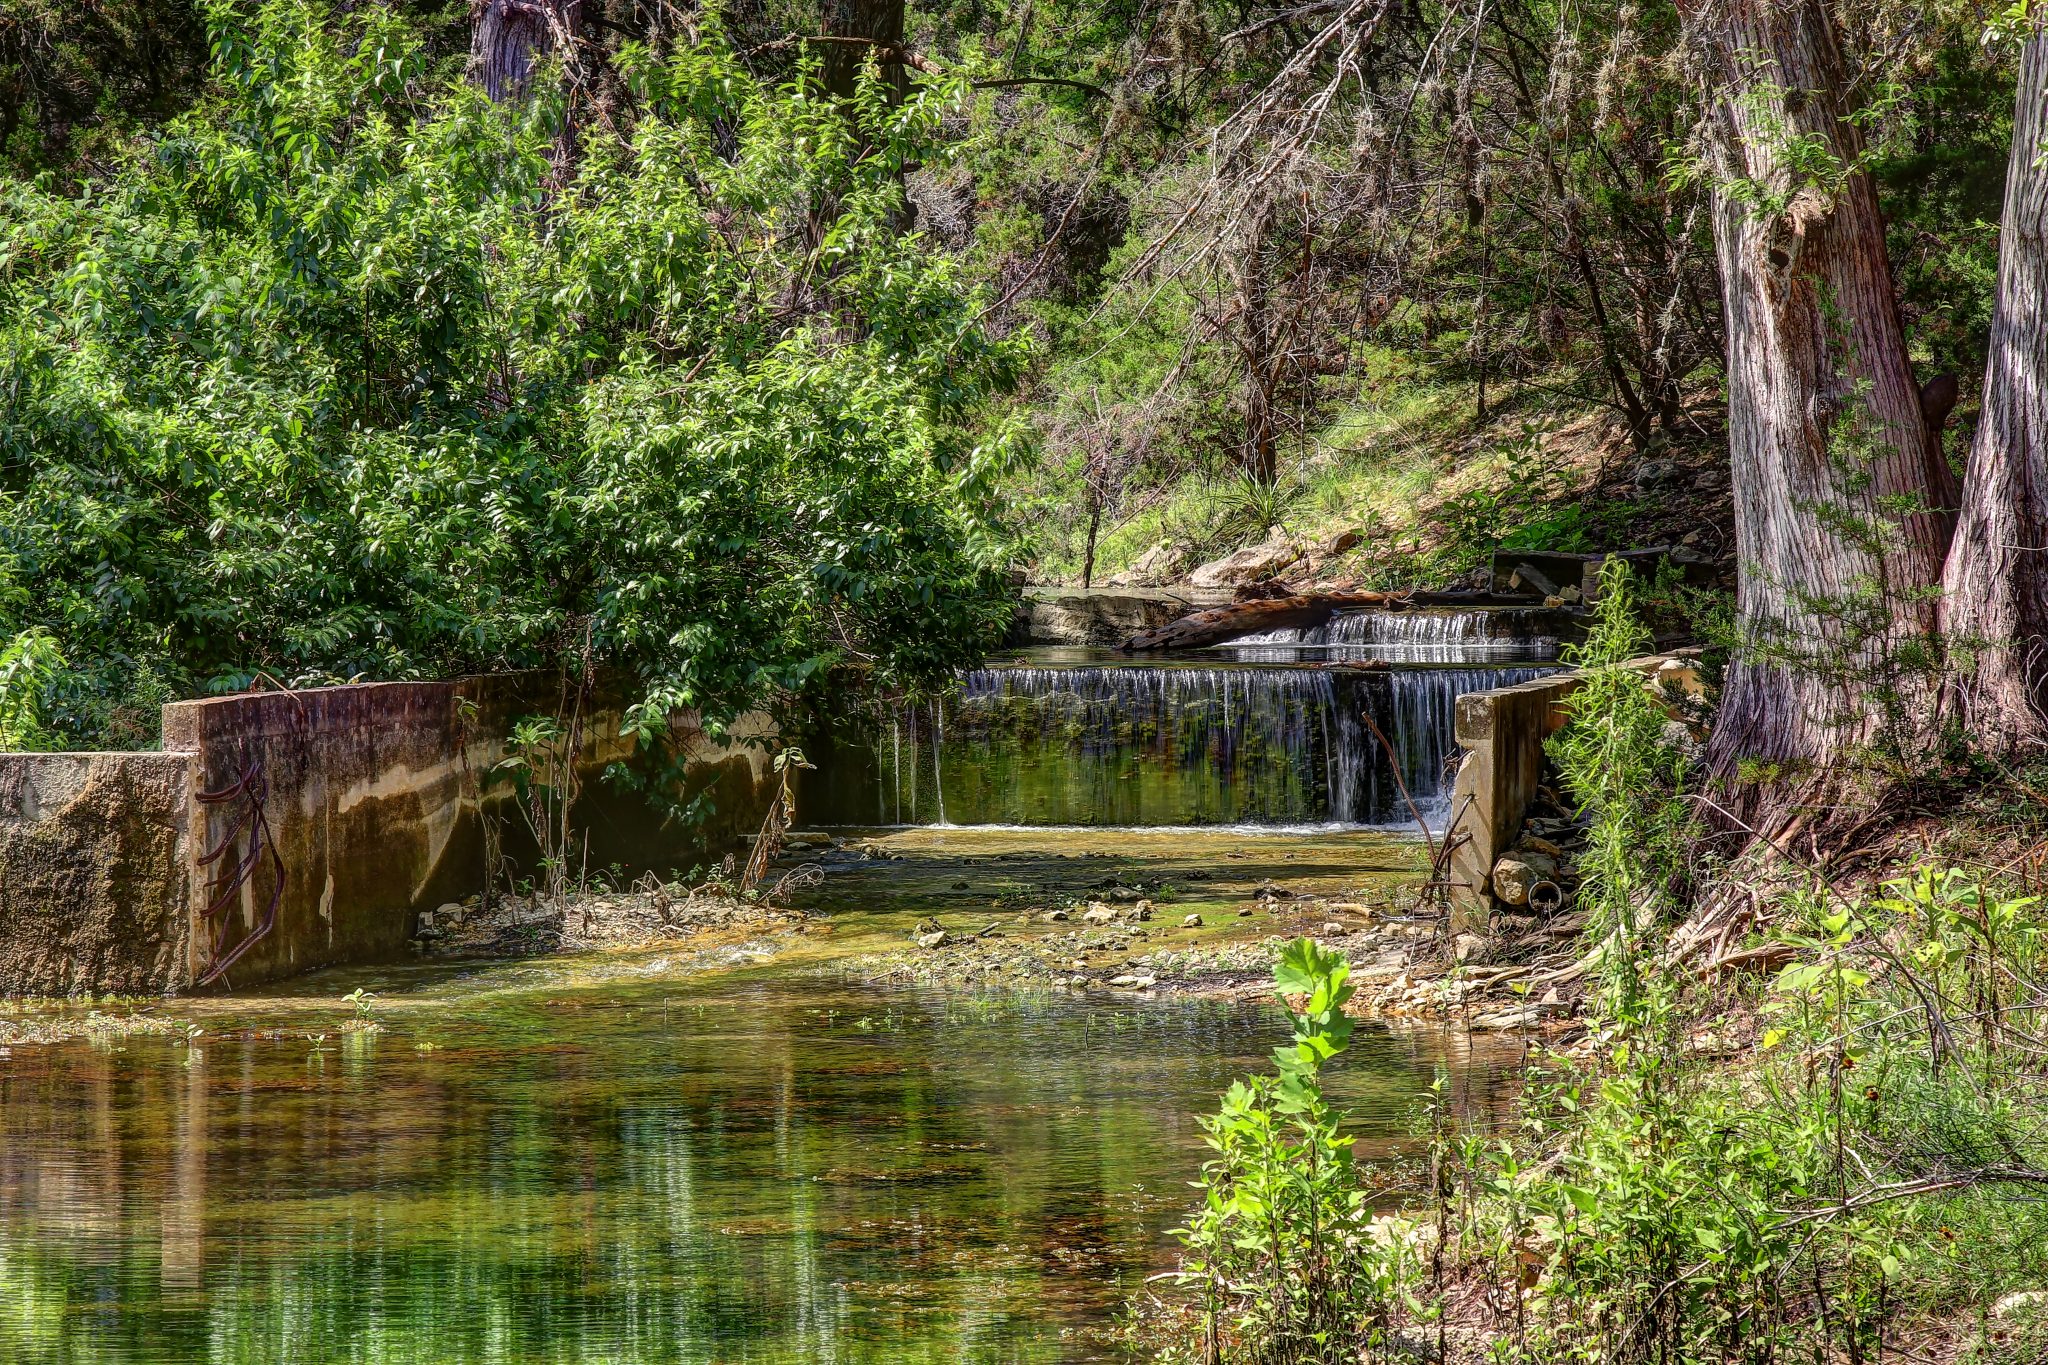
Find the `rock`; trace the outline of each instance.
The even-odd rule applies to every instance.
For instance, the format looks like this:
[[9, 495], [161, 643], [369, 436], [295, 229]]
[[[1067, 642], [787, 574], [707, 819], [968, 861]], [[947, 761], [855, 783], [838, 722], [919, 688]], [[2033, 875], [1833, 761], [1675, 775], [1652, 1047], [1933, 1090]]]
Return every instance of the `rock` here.
[[1566, 600], [1560, 595], [1553, 594], [1544, 598], [1543, 605], [1546, 609], [1553, 610], [1562, 609], [1566, 604]]
[[957, 881], [952, 884], [953, 891], [965, 891], [970, 889], [970, 884], [966, 881]]
[[1992, 1319], [2005, 1320], [2020, 1316], [2038, 1316], [2048, 1310], [2048, 1290], [2027, 1290], [2007, 1294], [1996, 1301], [1991, 1310]]
[[1258, 899], [1292, 899], [1295, 893], [1274, 883], [1268, 882], [1258, 887], [1254, 894]]
[[1240, 906], [1237, 912], [1238, 917], [1250, 917], [1253, 913], [1253, 908], [1249, 906]]
[[1343, 554], [1356, 547], [1363, 539], [1362, 533], [1356, 529], [1346, 529], [1336, 533], [1319, 547], [1318, 554], [1324, 558], [1333, 558]]
[[1083, 922], [1091, 924], [1109, 924], [1117, 918], [1117, 912], [1109, 906], [1099, 901], [1092, 902], [1082, 916]]
[[1557, 869], [1555, 861], [1543, 854], [1531, 853], [1503, 857], [1494, 865], [1492, 883], [1496, 895], [1508, 905], [1517, 906], [1527, 904], [1530, 887], [1538, 882], [1554, 878]]
[[1182, 928], [1197, 928], [1202, 927], [1203, 921], [1200, 915], [1191, 913], [1185, 916], [1182, 922]]
[[1470, 1021], [1469, 1028], [1480, 1031], [1507, 1031], [1534, 1026], [1539, 1020], [1539, 1012], [1533, 1007], [1526, 1007], [1482, 1014], [1475, 1017]]
[[1132, 918], [1141, 921], [1151, 920], [1155, 907], [1150, 899], [1141, 899], [1132, 906], [1129, 913]]
[[1137, 989], [1148, 989], [1157, 984], [1157, 976], [1149, 974], [1126, 974], [1112, 978], [1110, 986]]
[[1561, 603], [1568, 605], [1579, 603], [1582, 595], [1580, 588], [1576, 585], [1565, 585], [1556, 595]]
[[1276, 527], [1266, 540], [1258, 545], [1246, 547], [1195, 569], [1188, 576], [1189, 585], [1199, 588], [1233, 587], [1271, 577], [1303, 558], [1301, 548], [1286, 538]]
[[1322, 927], [1322, 932], [1325, 937], [1337, 937], [1344, 936], [1348, 931], [1344, 924], [1334, 921], [1325, 923]]
[[1670, 720], [1665, 723], [1659, 735], [1660, 745], [1680, 757], [1684, 763], [1691, 765], [1698, 764], [1704, 758], [1705, 746], [1682, 721]]
[[1698, 666], [1690, 660], [1669, 657], [1659, 664], [1650, 678], [1653, 690], [1664, 696], [1681, 695], [1687, 697], [1698, 697], [1704, 695], [1704, 684], [1700, 678]]
[[1473, 961], [1484, 954], [1487, 946], [1486, 939], [1480, 935], [1467, 933], [1456, 935], [1452, 942], [1453, 959], [1461, 963]]
[[1642, 487], [1650, 487], [1673, 482], [1682, 477], [1683, 471], [1675, 461], [1651, 459], [1641, 462], [1634, 471], [1635, 482]]
[[916, 945], [922, 949], [934, 949], [944, 945], [948, 940], [948, 933], [942, 929], [927, 933], [918, 935], [915, 940]]
[[1177, 552], [1165, 540], [1156, 543], [1136, 560], [1129, 569], [1110, 577], [1107, 581], [1107, 586], [1157, 586], [1171, 581], [1179, 559]]
[[1041, 918], [1046, 922], [1055, 923], [1066, 922], [1070, 920], [1070, 912], [1060, 907], [1046, 912]]
[[1517, 844], [1517, 852], [1531, 852], [1555, 859], [1564, 857], [1564, 851], [1559, 845], [1539, 835], [1530, 834], [1523, 837]]

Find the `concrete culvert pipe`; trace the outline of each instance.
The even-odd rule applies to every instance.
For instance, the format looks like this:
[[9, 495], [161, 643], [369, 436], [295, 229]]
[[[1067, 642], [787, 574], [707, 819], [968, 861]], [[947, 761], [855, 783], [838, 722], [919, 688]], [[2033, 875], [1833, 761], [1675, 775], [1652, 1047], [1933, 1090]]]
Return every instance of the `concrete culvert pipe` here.
[[1553, 914], [1562, 909], [1565, 902], [1565, 894], [1561, 886], [1554, 881], [1543, 879], [1530, 884], [1527, 893], [1527, 904], [1530, 909], [1540, 914], [1547, 915]]

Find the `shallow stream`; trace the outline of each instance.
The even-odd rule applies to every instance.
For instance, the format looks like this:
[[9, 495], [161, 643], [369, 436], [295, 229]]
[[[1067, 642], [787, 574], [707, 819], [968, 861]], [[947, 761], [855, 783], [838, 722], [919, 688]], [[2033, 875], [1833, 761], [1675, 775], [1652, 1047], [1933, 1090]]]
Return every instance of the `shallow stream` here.
[[[1113, 963], [1081, 989], [872, 985], [855, 964], [903, 946], [920, 918], [1045, 955], [1046, 905], [1142, 888], [1160, 913], [1119, 937], [1116, 953], [1316, 931], [1275, 907], [1378, 900], [1420, 876], [1419, 843], [1371, 826], [1405, 817], [1394, 792], [1440, 800], [1454, 695], [1509, 679], [1490, 623], [1414, 615], [1395, 623], [1354, 622], [1160, 668], [1043, 657], [971, 676], [959, 702], [841, 745], [839, 773], [806, 798], [807, 818], [833, 824], [938, 826], [869, 831], [800, 896], [808, 932], [692, 950], [364, 970], [305, 978], [270, 996], [156, 1003], [168, 1031], [0, 1051], [0, 1361], [22, 1365], [490, 1362], [1074, 1362], [1112, 1359], [1115, 1314], [1148, 1277], [1167, 1270], [1204, 1153], [1198, 1121], [1233, 1077], [1266, 1069], [1284, 1017], [1273, 1004], [1100, 989]], [[1493, 1113], [1520, 1058], [1454, 1033], [1367, 1026], [1332, 1075], [1368, 1159], [1409, 1151], [1416, 1107], [1441, 1066], [1467, 1110]], [[1302, 652], [1338, 658], [1361, 639], [1377, 651], [1405, 640], [1429, 667], [1373, 674], [1301, 668]], [[352, 1027], [358, 987], [376, 1031]]]
[[[1232, 885], [1190, 893], [1225, 900], [1239, 882], [1328, 889], [1411, 876], [1412, 854], [1381, 836], [1176, 835], [1113, 857], [1107, 835], [1045, 845], [1020, 864], [1015, 835], [917, 835], [817, 892], [836, 906], [835, 934], [697, 958], [644, 954], [332, 974], [273, 998], [175, 1003], [204, 1033], [18, 1049], [0, 1062], [0, 1359], [32, 1365], [84, 1362], [1061, 1362], [1115, 1359], [1105, 1333], [1143, 1277], [1166, 1270], [1203, 1153], [1197, 1121], [1234, 1076], [1266, 1068], [1282, 1017], [1266, 1004], [1093, 992], [974, 992], [865, 985], [833, 965], [864, 945], [899, 941], [908, 918], [955, 908], [1017, 880], [1165, 877], [1203, 863], [1226, 870]], [[1363, 1028], [1335, 1078], [1369, 1156], [1404, 1151], [1417, 1099], [1444, 1063], [1465, 1103], [1484, 1109], [1504, 1093], [1513, 1051], [1475, 1056], [1456, 1034]], [[368, 986], [383, 1032], [345, 1033], [342, 993]]]

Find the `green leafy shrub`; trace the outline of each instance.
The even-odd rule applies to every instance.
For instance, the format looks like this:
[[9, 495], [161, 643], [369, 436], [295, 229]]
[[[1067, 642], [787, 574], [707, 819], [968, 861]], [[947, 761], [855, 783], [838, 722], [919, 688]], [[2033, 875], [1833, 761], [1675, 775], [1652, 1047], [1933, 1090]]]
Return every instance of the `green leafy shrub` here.
[[1346, 958], [1301, 938], [1285, 945], [1274, 970], [1276, 988], [1291, 1016], [1292, 1038], [1273, 1053], [1277, 1075], [1234, 1082], [1216, 1114], [1202, 1123], [1214, 1156], [1202, 1170], [1203, 1206], [1180, 1235], [1188, 1251], [1179, 1280], [1201, 1294], [1201, 1343], [1182, 1342], [1170, 1349], [1198, 1353], [1195, 1358], [1294, 1363], [1356, 1362], [1361, 1352], [1383, 1343], [1382, 1327], [1410, 1272], [1406, 1245], [1399, 1237], [1376, 1237], [1342, 1117], [1322, 1093], [1321, 1068], [1348, 1046], [1353, 1024], [1342, 1008], [1353, 992]]
[[16, 634], [0, 651], [0, 751], [40, 748], [48, 738], [49, 695], [63, 666], [63, 658], [50, 634], [42, 628], [32, 627]]
[[1580, 900], [1592, 918], [1588, 933], [1622, 1012], [1638, 990], [1646, 934], [1673, 905], [1672, 886], [1681, 865], [1690, 820], [1681, 792], [1686, 769], [1682, 751], [1666, 740], [1670, 720], [1663, 705], [1646, 690], [1642, 674], [1626, 662], [1649, 652], [1652, 641], [1639, 616], [1633, 576], [1626, 564], [1612, 559], [1602, 569], [1599, 596], [1586, 640], [1565, 650], [1565, 660], [1581, 669], [1581, 683], [1565, 700], [1567, 722], [1547, 747], [1572, 798], [1590, 820], [1586, 847], [1580, 858]]
[[380, 5], [338, 15], [307, 0], [211, 7], [213, 92], [84, 195], [65, 197], [23, 180], [0, 185], [0, 629], [48, 631], [68, 669], [47, 724], [65, 742], [92, 743], [138, 689], [201, 690], [561, 664], [591, 657], [638, 673], [649, 719], [682, 705], [716, 718], [796, 693], [837, 659], [861, 657], [892, 682], [934, 678], [995, 639], [1008, 615], [990, 487], [1015, 448], [1006, 426], [975, 430], [982, 401], [1013, 382], [1025, 350], [981, 329], [976, 298], [950, 264], [901, 231], [904, 168], [952, 155], [940, 125], [966, 89], [939, 81], [898, 107], [863, 97], [856, 121], [806, 83], [774, 88], [752, 78], [710, 24], [702, 41], [659, 55], [631, 46], [619, 58], [635, 115], [578, 131], [574, 163], [564, 157], [555, 98], [494, 107], [454, 72], [436, 69], [406, 18]]

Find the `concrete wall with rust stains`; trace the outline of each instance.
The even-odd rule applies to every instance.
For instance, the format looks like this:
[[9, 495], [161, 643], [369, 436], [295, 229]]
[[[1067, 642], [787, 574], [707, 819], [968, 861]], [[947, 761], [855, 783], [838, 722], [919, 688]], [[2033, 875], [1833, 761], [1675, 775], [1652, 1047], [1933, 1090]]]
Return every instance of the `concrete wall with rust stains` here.
[[[571, 813], [575, 859], [592, 870], [686, 872], [757, 828], [773, 791], [769, 721], [750, 716], [722, 742], [691, 732], [683, 739], [689, 792], [711, 788], [715, 814], [702, 828], [678, 826], [642, 797], [604, 780], [606, 767], [634, 759], [632, 741], [618, 733], [626, 693], [616, 682], [581, 700], [564, 696], [554, 675], [513, 673], [438, 683], [365, 684], [174, 702], [163, 711], [164, 753], [0, 754], [0, 994], [152, 993], [250, 986], [326, 966], [402, 959], [421, 911], [482, 889], [486, 823], [506, 833], [502, 850], [515, 871], [531, 871], [537, 852], [512, 807], [509, 785], [490, 781], [514, 721], [533, 715], [581, 718], [576, 762], [583, 793]], [[233, 953], [235, 961], [217, 981], [208, 970]], [[247, 877], [221, 877], [247, 858]]]
[[[513, 721], [528, 715], [581, 716], [578, 768], [584, 793], [572, 812], [575, 858], [595, 871], [617, 864], [630, 871], [683, 869], [760, 821], [772, 787], [767, 748], [690, 740], [691, 784], [716, 784], [717, 818], [705, 829], [687, 830], [668, 823], [642, 799], [603, 780], [606, 767], [632, 758], [632, 741], [619, 735], [623, 692], [604, 688], [577, 704], [550, 673], [476, 676], [451, 683], [363, 684], [172, 703], [164, 708], [164, 744], [193, 754], [198, 789], [220, 793], [252, 773], [255, 791], [192, 808], [195, 908], [190, 975], [202, 984], [212, 966], [241, 949], [217, 986], [241, 987], [331, 965], [395, 960], [404, 956], [420, 911], [477, 892], [484, 881], [484, 818], [497, 819], [514, 865], [531, 867], [534, 851], [509, 807], [509, 787], [490, 781]], [[250, 877], [231, 889], [217, 881], [218, 870], [248, 850], [248, 807], [259, 795], [268, 845]], [[196, 861], [226, 843], [231, 851], [208, 868]], [[771, 733], [758, 721], [750, 733]]]
[[84, 993], [163, 994], [184, 986], [189, 934], [189, 802], [194, 758], [184, 753], [0, 753], [0, 991], [35, 995], [66, 995]]

